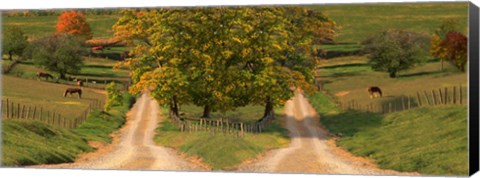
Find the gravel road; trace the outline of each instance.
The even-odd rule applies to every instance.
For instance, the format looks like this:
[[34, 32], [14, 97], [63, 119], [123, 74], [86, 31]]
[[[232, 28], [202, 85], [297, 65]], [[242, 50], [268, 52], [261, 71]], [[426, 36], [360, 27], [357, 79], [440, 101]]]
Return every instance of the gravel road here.
[[327, 132], [320, 127], [318, 116], [313, 108], [302, 94], [297, 91], [294, 98], [288, 101], [285, 108], [286, 118], [286, 126], [290, 132], [291, 142], [287, 148], [278, 149], [270, 151], [255, 161], [239, 166], [238, 171], [245, 172], [264, 172], [287, 173], [306, 173], [329, 174], [345, 174], [396, 175], [400, 174], [413, 175], [417, 173], [400, 173], [390, 170], [383, 170], [378, 168], [368, 160], [354, 156], [342, 149], [335, 146], [334, 141], [329, 137]]
[[131, 110], [127, 115], [127, 124], [114, 136], [113, 143], [107, 146], [101, 148], [95, 152], [84, 154], [78, 160], [73, 163], [50, 165], [41, 165], [33, 167], [48, 168], [64, 168], [99, 169], [117, 169], [140, 170], [204, 170], [204, 167], [191, 161], [186, 159], [178, 154], [175, 150], [155, 145], [153, 139], [159, 118], [159, 104], [147, 94], [143, 94], [137, 101]]

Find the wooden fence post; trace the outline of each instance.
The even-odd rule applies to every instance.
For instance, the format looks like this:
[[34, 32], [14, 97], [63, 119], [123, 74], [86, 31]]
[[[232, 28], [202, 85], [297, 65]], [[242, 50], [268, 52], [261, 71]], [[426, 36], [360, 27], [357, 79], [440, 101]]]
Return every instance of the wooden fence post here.
[[411, 108], [411, 96], [408, 96], [408, 110], [412, 109]]
[[7, 97], [6, 102], [6, 117], [9, 118], [9, 113], [10, 115], [9, 110], [9, 101]]
[[17, 103], [17, 117], [15, 118], [20, 118], [20, 105], [21, 104]]
[[39, 114], [40, 118], [40, 121], [43, 121], [43, 109], [44, 108], [40, 107], [40, 116]]
[[432, 90], [432, 91], [433, 105], [437, 105], [436, 95], [435, 94], [434, 90]]
[[428, 105], [432, 105], [429, 99], [428, 100], [428, 95], [426, 91], [424, 91], [424, 95], [426, 100], [427, 100]]
[[448, 89], [449, 88], [445, 87], [445, 95], [444, 104], [448, 104], [449, 100], [448, 93]]
[[393, 103], [389, 102], [389, 110], [388, 110], [390, 114], [392, 111], [392, 104]]
[[456, 86], [453, 86], [453, 104], [456, 104]]
[[441, 88], [439, 88], [439, 93], [440, 97], [439, 98], [440, 100], [440, 104], [444, 104], [442, 92]]
[[52, 125], [55, 125], [56, 122], [55, 121], [56, 114], [57, 113], [53, 112], [53, 121]]
[[28, 106], [27, 114], [27, 118], [30, 118], [31, 108], [31, 106]]
[[226, 120], [226, 132], [228, 136], [230, 133], [230, 127], [229, 120]]
[[463, 98], [462, 94], [463, 96], [462, 91], [462, 87], [460, 83], [459, 88], [459, 102], [460, 106], [463, 102], [462, 103]]
[[422, 106], [421, 99], [419, 92], [417, 92], [417, 98], [419, 107], [420, 106]]
[[402, 96], [401, 100], [402, 98], [402, 111], [405, 110], [405, 101], [404, 100], [405, 96]]
[[35, 120], [36, 111], [37, 107], [35, 105], [33, 112], [33, 119]]
[[244, 123], [240, 123], [240, 128], [241, 134], [243, 137], [244, 133]]

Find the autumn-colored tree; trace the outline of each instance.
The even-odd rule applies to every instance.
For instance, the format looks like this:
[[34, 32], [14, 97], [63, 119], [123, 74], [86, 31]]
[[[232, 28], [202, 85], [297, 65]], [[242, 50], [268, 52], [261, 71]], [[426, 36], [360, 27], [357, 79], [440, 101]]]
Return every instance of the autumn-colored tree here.
[[450, 32], [458, 32], [462, 29], [459, 28], [460, 26], [458, 21], [454, 19], [450, 18], [448, 19], [444, 19], [442, 23], [435, 31], [434, 35], [432, 36], [430, 53], [436, 58], [440, 59], [441, 61], [441, 70], [445, 69], [444, 68], [444, 61], [449, 59], [448, 58], [448, 49], [444, 46], [441, 45], [444, 40], [446, 39], [446, 35]]
[[445, 41], [444, 39], [439, 46], [440, 46], [446, 49], [446, 53], [447, 57], [452, 64], [453, 64], [463, 72], [465, 71], [465, 69], [467, 62], [467, 54], [468, 46], [467, 48], [468, 42], [467, 37], [462, 34], [458, 32], [449, 32], [446, 35]]
[[19, 27], [15, 26], [10, 26], [12, 27], [7, 27], [4, 32], [2, 40], [3, 49], [9, 56], [9, 60], [12, 60], [12, 56], [15, 54], [17, 55], [21, 55], [28, 44], [27, 38], [23, 32]]
[[448, 54], [447, 49], [443, 46], [441, 45], [443, 40], [438, 34], [434, 34], [432, 37], [431, 42], [431, 47], [430, 52], [433, 57], [440, 59], [441, 63], [441, 70], [445, 69], [444, 68], [444, 61], [448, 58]]
[[[307, 27], [304, 23], [298, 23], [305, 25], [304, 31], [296, 30], [302, 34], [288, 32], [293, 28], [291, 20], [285, 16], [287, 10], [283, 7], [263, 8], [204, 7], [186, 9], [126, 10], [114, 27], [116, 37], [129, 41], [134, 47], [130, 53], [133, 57], [128, 59], [119, 65], [129, 67], [135, 84], [130, 90], [137, 92], [147, 89], [153, 89], [152, 93], [161, 104], [168, 104], [173, 111], [179, 102], [183, 104], [191, 102], [196, 105], [204, 107], [203, 117], [209, 117], [212, 111], [225, 111], [249, 104], [266, 104], [266, 113], [272, 110], [274, 105], [282, 104], [294, 95], [288, 88], [293, 85], [307, 84], [305, 74], [298, 71], [305, 71], [302, 67], [306, 66], [306, 62], [293, 62], [288, 60], [300, 59], [305, 61], [313, 59], [305, 56], [297, 57], [302, 53], [300, 47], [307, 49], [314, 36], [305, 30], [317, 26], [313, 25]], [[297, 42], [292, 37], [302, 40]], [[305, 15], [308, 21], [308, 10]], [[298, 24], [295, 28], [301, 29]]]
[[82, 37], [86, 40], [93, 38], [93, 34], [89, 25], [86, 20], [84, 14], [74, 11], [67, 11], [65, 12], [64, 12], [59, 16], [58, 21], [56, 25], [56, 33], [64, 33]]

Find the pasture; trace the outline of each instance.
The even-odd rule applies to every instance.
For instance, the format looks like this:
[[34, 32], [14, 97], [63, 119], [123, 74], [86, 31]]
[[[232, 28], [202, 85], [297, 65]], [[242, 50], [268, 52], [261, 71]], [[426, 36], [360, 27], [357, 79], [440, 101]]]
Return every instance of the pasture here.
[[[82, 79], [85, 82], [87, 78], [89, 82], [84, 85], [103, 89], [105, 86], [105, 82], [109, 83], [113, 81], [120, 83], [128, 81], [128, 72], [122, 69], [114, 70], [113, 67], [117, 61], [110, 59], [89, 57], [85, 57], [84, 64], [79, 74], [77, 75], [68, 75], [74, 78]], [[13, 68], [8, 75], [22, 78], [31, 79], [36, 79], [35, 73], [39, 72], [45, 72], [44, 70], [36, 66], [30, 61], [22, 61]], [[59, 81], [62, 83], [67, 83], [73, 85], [76, 83], [72, 81]], [[55, 78], [59, 74], [51, 73]]]
[[[26, 17], [22, 17], [2, 17], [2, 28], [7, 28], [14, 25], [20, 27], [30, 39], [32, 39], [51, 34], [55, 32], [55, 28], [58, 18], [57, 16], [44, 16]], [[105, 37], [113, 37], [113, 32], [111, 28], [115, 23], [119, 17], [118, 15], [87, 15], [86, 19], [90, 26], [92, 30], [94, 38]]]
[[[106, 144], [111, 142], [110, 134], [125, 123], [125, 116], [134, 100], [133, 96], [126, 94], [124, 96], [123, 106], [119, 106], [113, 107], [111, 111], [107, 114], [96, 111], [92, 112], [84, 123], [73, 130], [60, 128], [46, 124], [42, 122], [29, 120], [2, 120], [2, 166], [20, 166], [40, 164], [48, 164], [72, 162], [77, 158], [79, 154], [96, 150], [90, 145], [88, 141], [95, 141]], [[44, 103], [45, 108], [51, 103]]]
[[447, 3], [443, 2], [441, 3], [389, 3], [355, 4], [320, 5], [311, 7], [312, 9], [321, 11], [335, 21], [340, 28], [336, 31], [338, 35], [335, 40], [337, 42], [352, 43], [357, 44], [369, 36], [376, 32], [391, 28], [397, 28], [430, 34], [441, 24], [443, 19], [448, 18], [456, 19], [464, 29], [463, 33], [467, 33], [467, 28], [468, 2], [455, 2]]
[[[368, 63], [367, 56], [348, 56], [322, 61], [317, 69], [317, 73], [322, 83], [324, 89], [333, 97], [338, 101], [344, 103], [354, 100], [363, 105], [372, 103], [377, 105], [397, 99], [402, 96], [416, 96], [416, 92], [430, 91], [434, 89], [436, 90], [440, 88], [456, 86], [461, 85], [467, 87], [467, 74], [460, 71], [453, 66], [449, 62], [444, 62], [444, 71], [441, 70], [441, 61], [433, 60], [428, 61], [424, 64], [408, 70], [400, 72], [397, 78], [390, 78], [386, 72], [381, 72], [373, 71]], [[367, 91], [369, 86], [379, 86], [382, 90], [384, 97], [371, 99]]]
[[74, 118], [80, 116], [85, 109], [92, 103], [98, 101], [102, 101], [106, 98], [104, 92], [96, 90], [84, 88], [82, 92], [82, 98], [80, 99], [75, 95], [64, 97], [63, 94], [66, 89], [73, 86], [60, 84], [43, 82], [41, 81], [24, 79], [5, 75], [2, 75], [2, 99], [8, 99], [13, 102], [33, 106], [43, 107], [45, 110], [54, 111], [68, 118]]
[[382, 168], [408, 172], [418, 172], [425, 175], [467, 175], [468, 171], [467, 126], [467, 108], [464, 106], [452, 105], [448, 106], [426, 107], [383, 115], [356, 111], [341, 111], [335, 105], [334, 101], [324, 94], [320, 93], [309, 97], [310, 100], [321, 116], [320, 120], [323, 126], [329, 130], [329, 132], [335, 135], [341, 135], [337, 140], [337, 145], [346, 149], [354, 154], [372, 159]]

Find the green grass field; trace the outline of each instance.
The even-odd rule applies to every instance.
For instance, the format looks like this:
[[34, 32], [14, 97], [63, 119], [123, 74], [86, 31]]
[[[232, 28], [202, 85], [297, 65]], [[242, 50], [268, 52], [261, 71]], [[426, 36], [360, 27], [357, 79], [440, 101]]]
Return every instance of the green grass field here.
[[124, 106], [113, 107], [110, 113], [106, 114], [96, 111], [90, 114], [86, 122], [75, 129], [71, 130], [64, 129], [48, 125], [38, 121], [24, 120], [2, 120], [2, 166], [13, 167], [40, 164], [51, 164], [58, 163], [73, 162], [79, 154], [95, 150], [88, 143], [88, 141], [98, 141], [103, 143], [107, 143], [111, 142], [110, 133], [118, 128], [125, 123], [125, 113], [129, 110], [133, 97], [129, 95], [124, 95]]
[[[36, 38], [54, 33], [56, 24], [58, 20], [58, 16], [38, 16], [34, 17], [2, 17], [2, 28], [7, 28], [10, 26], [19, 26], [25, 33], [29, 38]], [[113, 32], [111, 28], [115, 23], [119, 17], [118, 15], [87, 15], [86, 19], [92, 30], [94, 38], [101, 37], [109, 37], [113, 36]]]
[[443, 2], [441, 3], [385, 3], [363, 4], [356, 4], [320, 5], [311, 8], [322, 12], [334, 20], [340, 28], [337, 32], [336, 42], [343, 42], [358, 43], [362, 41], [367, 37], [373, 33], [391, 28], [397, 28], [432, 34], [437, 27], [441, 25], [443, 19], [448, 18], [456, 19], [464, 29], [463, 33], [466, 34], [467, 28], [468, 2], [457, 2], [447, 3]]
[[80, 99], [75, 95], [71, 97], [67, 95], [67, 97], [63, 97], [64, 91], [71, 86], [40, 81], [25, 79], [3, 75], [2, 78], [2, 100], [8, 99], [13, 102], [31, 106], [43, 107], [43, 110], [54, 111], [67, 118], [74, 118], [79, 116], [89, 105], [97, 100], [102, 101], [105, 99], [105, 95], [88, 89], [85, 89], [82, 94], [82, 98]]
[[337, 142], [338, 145], [345, 148], [354, 154], [374, 159], [381, 168], [390, 169], [406, 172], [418, 172], [425, 175], [460, 175], [464, 176], [468, 174], [467, 125], [467, 107], [461, 106], [424, 107], [411, 110], [384, 115], [352, 111], [340, 112], [326, 95], [318, 93], [318, 94], [308, 97], [321, 116], [321, 122], [332, 134], [341, 134], [342, 136]]
[[[195, 133], [181, 132], [174, 126], [171, 120], [165, 120], [160, 123], [155, 138], [155, 142], [160, 145], [175, 148], [189, 156], [197, 157], [210, 166], [214, 170], [233, 170], [235, 166], [237, 166], [247, 160], [253, 159], [260, 154], [268, 150], [287, 146], [289, 142], [288, 135], [288, 130], [284, 128], [283, 122], [279, 119], [278, 119], [273, 122], [260, 134], [246, 134], [243, 137], [227, 136], [220, 134], [213, 135], [207, 132], [199, 132]], [[277, 114], [275, 118], [282, 118], [283, 114]], [[165, 108], [162, 115], [167, 115]], [[278, 109], [276, 113], [281, 113]]]
[[[105, 82], [108, 83], [114, 81], [120, 83], [128, 81], [128, 71], [123, 69], [115, 70], [114, 71], [113, 67], [117, 61], [111, 59], [99, 58], [95, 58], [85, 57], [84, 64], [81, 69], [80, 73], [77, 75], [68, 75], [75, 78], [81, 79], [85, 82], [88, 78], [88, 83], [85, 83], [85, 86], [89, 86], [97, 88], [105, 88]], [[9, 73], [8, 75], [28, 79], [36, 79], [36, 72], [44, 72], [46, 71], [36, 66], [30, 61], [23, 61], [15, 66]], [[74, 85], [76, 83], [72, 81], [59, 81], [62, 83], [66, 83]], [[55, 77], [59, 77], [59, 74], [49, 72]]]
[[[318, 68], [318, 73], [323, 84], [324, 89], [326, 90], [339, 101], [343, 103], [353, 100], [361, 104], [379, 104], [390, 101], [402, 96], [415, 96], [417, 91], [422, 92], [442, 88], [462, 85], [466, 88], [467, 80], [467, 74], [460, 71], [446, 61], [444, 64], [444, 71], [441, 71], [441, 61], [429, 61], [422, 65], [399, 73], [398, 78], [390, 78], [386, 72], [381, 72], [373, 71], [368, 64], [368, 60], [366, 56], [348, 56], [322, 61]], [[384, 94], [383, 98], [370, 99], [366, 88], [371, 86], [379, 86]]]

